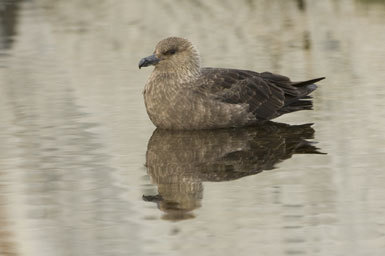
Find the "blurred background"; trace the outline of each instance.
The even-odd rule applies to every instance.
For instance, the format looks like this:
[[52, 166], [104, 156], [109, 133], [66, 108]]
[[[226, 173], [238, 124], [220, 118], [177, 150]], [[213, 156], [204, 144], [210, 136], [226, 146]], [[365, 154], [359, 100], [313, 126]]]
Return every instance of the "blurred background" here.
[[[385, 0], [207, 0], [140, 0], [0, 0], [0, 255], [267, 255], [384, 255], [385, 249], [385, 85]], [[159, 133], [147, 117], [141, 92], [152, 68], [137, 69], [140, 58], [150, 55], [158, 41], [169, 36], [187, 37], [200, 51], [204, 66], [236, 68], [279, 73], [298, 80], [327, 76], [314, 95], [314, 110], [290, 114], [274, 120], [291, 126], [273, 124], [260, 130], [229, 131], [217, 133]], [[313, 122], [313, 127], [298, 125]]]

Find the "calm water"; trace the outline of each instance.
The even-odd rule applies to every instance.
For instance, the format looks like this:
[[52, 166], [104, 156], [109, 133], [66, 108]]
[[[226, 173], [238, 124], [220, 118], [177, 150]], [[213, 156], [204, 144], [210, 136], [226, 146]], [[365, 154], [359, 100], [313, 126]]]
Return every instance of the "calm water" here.
[[[0, 255], [46, 256], [57, 255], [345, 255], [384, 255], [385, 247], [385, 1], [377, 0], [291, 0], [197, 1], [33, 0], [0, 0]], [[252, 129], [193, 132], [176, 132], [156, 131], [146, 114], [141, 91], [152, 68], [137, 70], [139, 58], [149, 55], [157, 41], [172, 34], [190, 39], [200, 49], [204, 65], [270, 71], [288, 75], [294, 80], [327, 76], [313, 96], [315, 109], [287, 115], [266, 126]], [[301, 125], [311, 122], [315, 125]]]

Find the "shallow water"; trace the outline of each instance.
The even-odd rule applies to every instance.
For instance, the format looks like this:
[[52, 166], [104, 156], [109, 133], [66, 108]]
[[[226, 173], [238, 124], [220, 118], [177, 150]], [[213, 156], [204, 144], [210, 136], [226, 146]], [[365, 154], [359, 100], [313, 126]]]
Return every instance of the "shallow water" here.
[[[0, 255], [326, 255], [384, 255], [385, 249], [385, 145], [385, 48], [385, 0], [322, 0], [194, 1], [30, 0], [0, 1]], [[146, 114], [141, 93], [151, 68], [137, 70], [139, 58], [149, 55], [158, 39], [172, 35], [187, 37], [199, 47], [204, 66], [231, 67], [281, 73], [297, 80], [324, 76], [328, 77], [314, 94], [314, 110], [295, 113], [276, 119], [274, 123], [261, 128], [197, 132], [174, 132], [156, 131]], [[313, 127], [298, 125], [313, 122]]]

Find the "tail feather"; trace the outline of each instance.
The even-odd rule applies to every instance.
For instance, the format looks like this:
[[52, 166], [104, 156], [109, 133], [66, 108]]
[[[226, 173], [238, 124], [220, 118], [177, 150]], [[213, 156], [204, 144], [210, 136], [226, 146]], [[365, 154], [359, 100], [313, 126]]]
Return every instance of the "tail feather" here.
[[289, 96], [285, 99], [285, 103], [284, 108], [286, 110], [285, 113], [296, 111], [304, 109], [312, 109], [312, 103], [310, 99], [312, 98], [309, 94], [315, 90], [316, 90], [318, 86], [315, 83], [319, 81], [324, 79], [324, 77], [320, 77], [322, 78], [318, 78], [305, 81], [297, 82], [293, 82], [291, 85], [297, 88], [297, 94], [295, 97], [291, 96]]
[[313, 109], [313, 105], [311, 100], [297, 100], [293, 102], [284, 106], [280, 111], [280, 115], [287, 113], [303, 110], [311, 110]]
[[[297, 87], [302, 87], [308, 85], [312, 85], [317, 82], [322, 80], [326, 78], [325, 77], [322, 77], [318, 78], [305, 81], [295, 82], [294, 82], [290, 85]], [[315, 84], [314, 86], [316, 86]]]

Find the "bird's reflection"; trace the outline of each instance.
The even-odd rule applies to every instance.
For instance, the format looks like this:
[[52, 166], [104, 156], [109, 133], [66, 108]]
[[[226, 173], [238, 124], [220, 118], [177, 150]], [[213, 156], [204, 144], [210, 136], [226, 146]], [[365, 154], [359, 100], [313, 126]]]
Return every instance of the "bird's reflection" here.
[[298, 153], [319, 154], [318, 149], [306, 139], [312, 139], [315, 131], [310, 124], [296, 125], [269, 122], [261, 126], [235, 129], [189, 131], [181, 131], [155, 130], [149, 141], [146, 158], [146, 167], [152, 181], [158, 188], [158, 195], [144, 195], [143, 200], [156, 202], [161, 210], [165, 212], [164, 219], [173, 220], [180, 220], [194, 217], [192, 211], [200, 206], [200, 202], [203, 196], [203, 181], [228, 181], [255, 174], [265, 170], [273, 169], [274, 165]]

